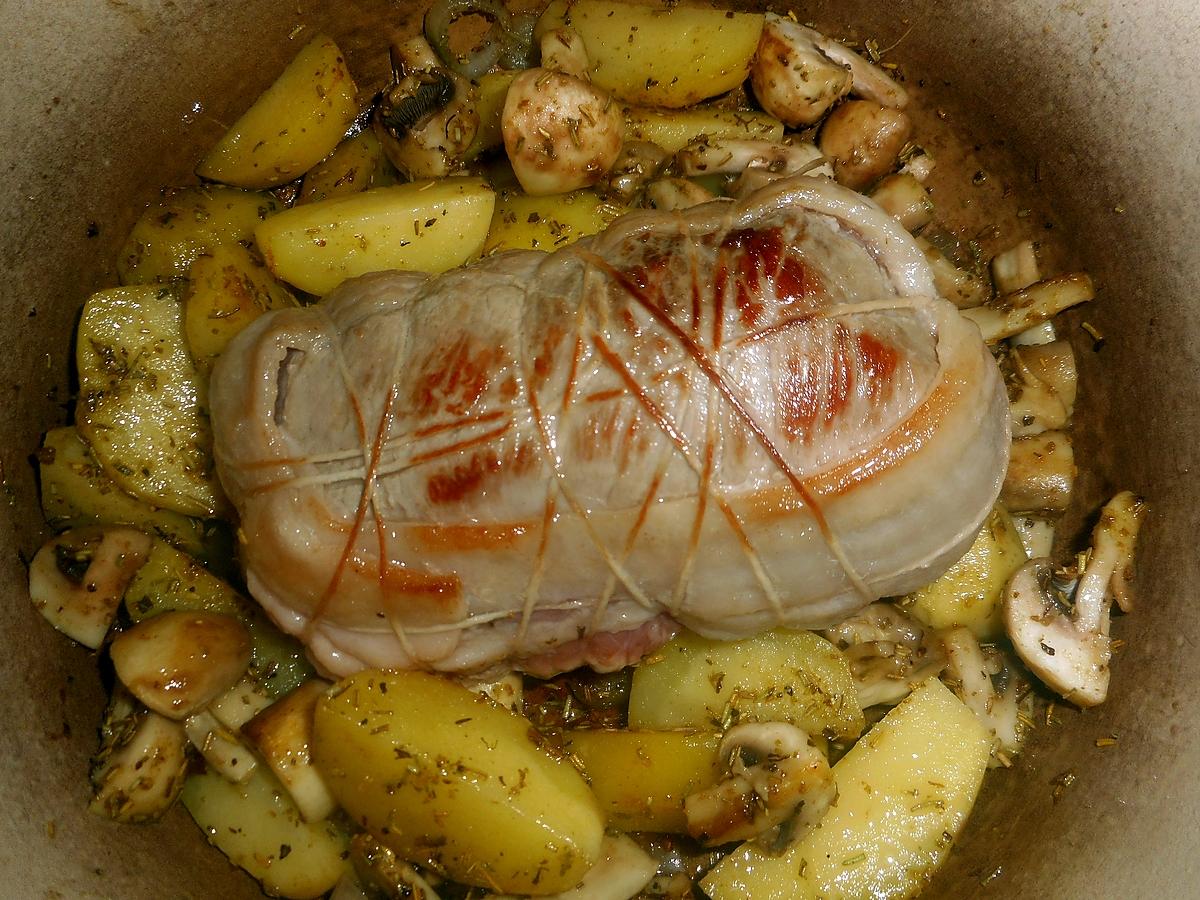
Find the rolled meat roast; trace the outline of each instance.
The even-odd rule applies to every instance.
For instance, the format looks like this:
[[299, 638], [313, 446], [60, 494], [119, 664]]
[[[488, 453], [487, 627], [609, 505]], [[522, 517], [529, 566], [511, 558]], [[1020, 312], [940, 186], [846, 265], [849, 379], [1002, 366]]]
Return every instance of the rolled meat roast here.
[[544, 674], [586, 664], [606, 670], [632, 662], [684, 626], [707, 636], [733, 639], [777, 626], [826, 627], [881, 596], [902, 594], [934, 579], [965, 552], [999, 493], [1010, 442], [1006, 396], [999, 373], [975, 326], [937, 296], [923, 255], [900, 225], [864, 198], [821, 178], [795, 177], [772, 183], [741, 202], [716, 201], [679, 213], [641, 212], [621, 217], [606, 232], [551, 254], [517, 250], [435, 277], [393, 271], [349, 281], [317, 305], [267, 314], [240, 335], [217, 365], [210, 392], [219, 475], [240, 516], [241, 551], [251, 593], [285, 630], [300, 637], [326, 672], [341, 676], [368, 666], [467, 672], [513, 667]]

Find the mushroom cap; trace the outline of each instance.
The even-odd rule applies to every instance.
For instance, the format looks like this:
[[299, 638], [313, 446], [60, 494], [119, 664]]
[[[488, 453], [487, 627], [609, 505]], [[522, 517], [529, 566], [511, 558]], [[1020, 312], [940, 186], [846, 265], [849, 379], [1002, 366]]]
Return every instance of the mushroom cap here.
[[1019, 656], [1035, 675], [1066, 699], [1082, 707], [1098, 705], [1105, 700], [1109, 682], [1111, 648], [1106, 626], [1094, 631], [1081, 630], [1050, 593], [1050, 580], [1054, 564], [1047, 558], [1038, 558], [1028, 562], [1015, 573], [1006, 586], [1003, 605], [1005, 627]]

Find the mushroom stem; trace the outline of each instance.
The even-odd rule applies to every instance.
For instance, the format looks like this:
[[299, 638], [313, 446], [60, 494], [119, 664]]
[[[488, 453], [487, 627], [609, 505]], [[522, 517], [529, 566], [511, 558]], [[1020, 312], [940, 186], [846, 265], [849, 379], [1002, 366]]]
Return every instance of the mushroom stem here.
[[948, 661], [946, 674], [959, 698], [974, 712], [981, 722], [994, 736], [992, 765], [1008, 764], [1004, 755], [1019, 751], [1022, 735], [1018, 706], [1018, 693], [1015, 680], [1010, 677], [1002, 690], [998, 690], [992, 679], [993, 675], [1011, 674], [1003, 657], [992, 647], [987, 654], [970, 629], [958, 627], [942, 632], [941, 637]]

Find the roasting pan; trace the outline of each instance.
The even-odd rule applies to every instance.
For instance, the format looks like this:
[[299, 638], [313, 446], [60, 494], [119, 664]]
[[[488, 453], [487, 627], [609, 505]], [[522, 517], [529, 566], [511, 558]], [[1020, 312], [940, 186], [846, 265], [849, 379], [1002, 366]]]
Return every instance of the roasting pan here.
[[[1190, 690], [1200, 682], [1200, 563], [1196, 434], [1200, 426], [1200, 6], [1192, 1], [1006, 0], [845, 0], [799, 6], [800, 13], [844, 36], [873, 37], [922, 82], [926, 106], [976, 142], [982, 159], [1009, 157], [1057, 206], [1056, 237], [1101, 286], [1085, 317], [1107, 338], [1099, 349], [1079, 328], [1072, 329], [1082, 373], [1082, 400], [1076, 423], [1077, 457], [1090, 461], [1076, 488], [1073, 529], [1113, 490], [1128, 486], [1148, 497], [1152, 511], [1141, 543], [1136, 612], [1116, 625], [1126, 647], [1116, 660], [1109, 703], [1085, 714], [1059, 707], [1057, 725], [1041, 728], [1013, 769], [992, 775], [960, 845], [929, 893], [941, 897], [1193, 897], [1200, 891], [1200, 714]], [[153, 827], [118, 826], [87, 813], [86, 771], [104, 701], [96, 658], [57, 635], [27, 602], [25, 562], [44, 538], [31, 456], [44, 430], [65, 420], [70, 397], [69, 336], [87, 294], [115, 283], [114, 257], [137, 212], [162, 185], [185, 179], [201, 152], [294, 54], [302, 37], [323, 29], [336, 37], [363, 87], [383, 81], [385, 41], [416, 29], [417, 2], [218, 0], [2, 0], [0, 225], [3, 262], [0, 344], [0, 461], [4, 503], [0, 521], [0, 761], [0, 898], [234, 898], [259, 896], [257, 887], [210, 849], [182, 811]]]

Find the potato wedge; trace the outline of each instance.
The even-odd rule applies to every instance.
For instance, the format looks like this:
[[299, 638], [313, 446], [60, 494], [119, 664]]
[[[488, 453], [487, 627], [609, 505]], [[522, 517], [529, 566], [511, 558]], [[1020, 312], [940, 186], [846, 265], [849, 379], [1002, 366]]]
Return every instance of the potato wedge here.
[[127, 612], [135, 623], [171, 610], [205, 611], [236, 617], [250, 632], [252, 647], [250, 675], [269, 694], [277, 697], [288, 693], [315, 675], [299, 642], [279, 631], [258, 606], [245, 599], [229, 585], [192, 558], [162, 541], [156, 539], [146, 560], [126, 589], [124, 601]]
[[540, 18], [535, 36], [565, 25], [579, 33], [586, 47], [592, 81], [623, 101], [644, 105], [680, 108], [734, 89], [746, 79], [763, 28], [762, 14], [735, 13], [707, 7], [688, 7], [669, 4], [640, 5], [612, 0], [577, 0], [573, 3], [555, 0]]
[[937, 679], [929, 679], [882, 719], [834, 768], [839, 798], [817, 827], [781, 855], [773, 856], [747, 843], [722, 860], [700, 883], [711, 900], [795, 900], [799, 898], [914, 898], [943, 861], [970, 812], [987, 767], [992, 738], [973, 713]]
[[150, 504], [190, 516], [208, 517], [217, 514], [225, 503], [213, 471], [211, 430], [206, 411], [206, 385], [197, 373], [184, 342], [182, 309], [176, 291], [162, 286], [147, 285], [105, 290], [91, 296], [85, 305], [78, 329], [76, 356], [81, 392], [76, 412], [76, 426], [107, 475], [124, 490]]
[[184, 314], [184, 333], [188, 348], [198, 371], [206, 375], [232, 338], [267, 310], [296, 305], [294, 297], [274, 277], [259, 258], [237, 243], [215, 247], [198, 256], [188, 269], [188, 280], [183, 292]]
[[42, 511], [50, 527], [57, 530], [95, 524], [128, 525], [158, 536], [193, 555], [202, 556], [205, 552], [203, 521], [168, 510], [156, 508], [138, 500], [118, 487], [96, 461], [75, 427], [64, 426], [48, 431], [36, 456], [39, 466]]
[[581, 238], [602, 231], [616, 214], [616, 210], [603, 202], [595, 192], [586, 190], [547, 196], [531, 196], [516, 190], [504, 190], [498, 196], [484, 248], [485, 253], [514, 249], [531, 249], [549, 252], [572, 243]]
[[401, 857], [430, 866], [463, 883], [490, 887], [498, 893], [545, 894], [570, 889], [599, 858], [604, 822], [597, 801], [570, 762], [554, 760], [533, 741], [531, 722], [450, 681], [427, 673], [366, 671], [343, 681], [317, 705], [311, 755], [340, 805], [353, 819]]
[[341, 142], [332, 153], [305, 174], [296, 204], [305, 204], [355, 194], [369, 189], [394, 183], [395, 177], [386, 158], [381, 144], [373, 129], [367, 128], [358, 134]]
[[478, 96], [475, 109], [480, 120], [474, 139], [463, 155], [469, 161], [488, 151], [501, 147], [504, 143], [501, 126], [503, 108], [509, 86], [520, 71], [497, 71], [487, 73], [481, 77], [478, 86]]
[[717, 753], [722, 736], [714, 732], [665, 731], [576, 730], [564, 735], [567, 752], [581, 764], [611, 828], [622, 831], [687, 833], [683, 801], [688, 794], [715, 785], [721, 778], [721, 768]]
[[357, 90], [340, 50], [331, 38], [320, 34], [303, 48], [273, 84], [252, 105], [213, 147], [196, 171], [203, 178], [245, 188], [268, 188], [296, 179], [332, 152], [359, 111]]
[[158, 202], [149, 206], [134, 225], [116, 261], [121, 284], [146, 284], [183, 278], [195, 257], [219, 245], [250, 240], [259, 222], [283, 208], [278, 200], [269, 194], [213, 185], [166, 191]]
[[781, 141], [784, 133], [783, 123], [766, 113], [710, 107], [699, 107], [678, 110], [630, 106], [625, 109], [626, 140], [641, 140], [656, 144], [670, 153], [675, 153], [696, 139], [703, 137], [714, 139], [743, 139]]
[[958, 626], [968, 627], [982, 642], [992, 640], [1004, 634], [1001, 607], [1003, 589], [1010, 576], [1027, 561], [1026, 553], [1011, 517], [1002, 505], [997, 504], [985, 522], [977, 538], [965, 555], [944, 574], [933, 582], [903, 598], [900, 602], [904, 609], [922, 623], [936, 629]]
[[324, 295], [348, 278], [376, 271], [402, 269], [438, 273], [465, 263], [481, 253], [495, 204], [494, 192], [477, 177], [459, 177], [433, 181], [414, 182], [296, 207], [262, 222], [255, 239], [274, 275], [309, 293]]
[[847, 660], [832, 644], [812, 632], [777, 630], [739, 641], [723, 642], [685, 634], [674, 639], [635, 669], [630, 696], [629, 725], [631, 729], [665, 730], [681, 728], [718, 729], [737, 722], [786, 721], [812, 734], [855, 738], [862, 730], [863, 718]]
[[183, 804], [214, 846], [221, 850], [229, 859], [261, 882], [265, 891], [272, 895], [298, 899], [321, 897], [335, 885], [344, 872], [348, 837], [331, 822], [305, 823], [283, 789], [263, 766], [258, 766], [243, 784], [235, 784], [214, 773], [195, 775], [188, 778], [181, 795]]

